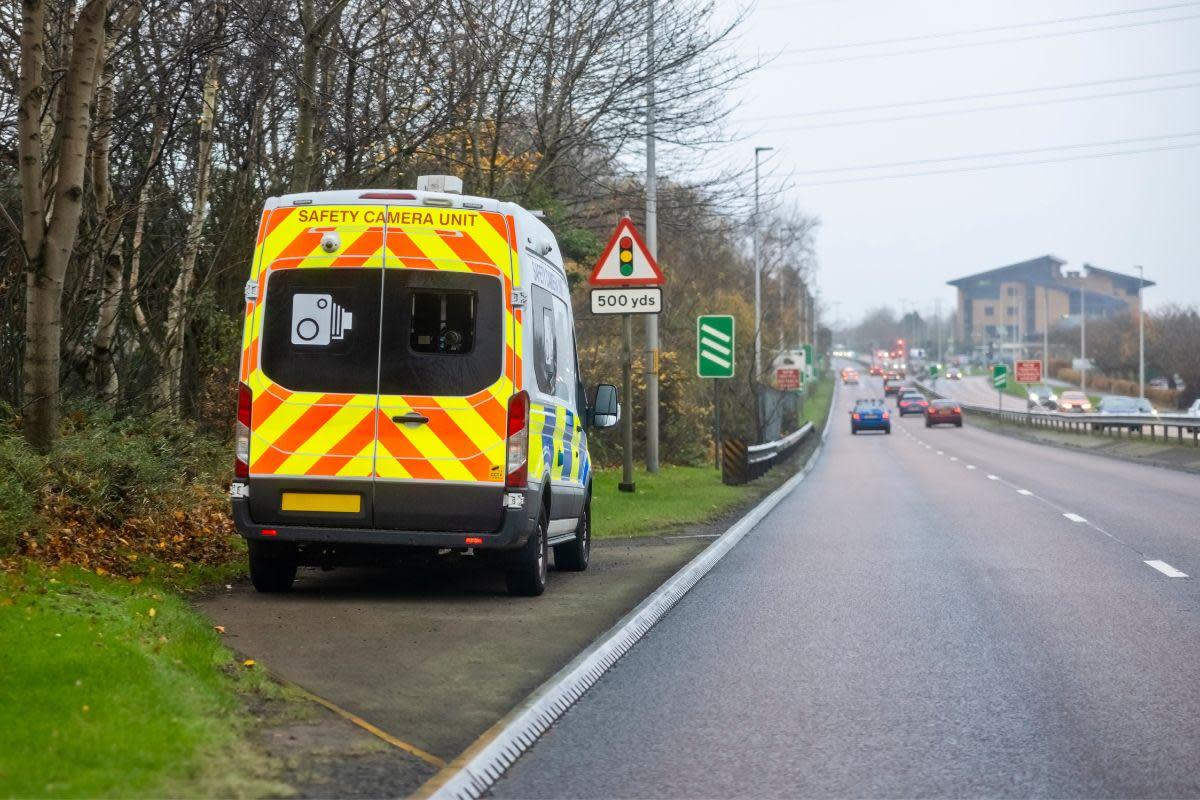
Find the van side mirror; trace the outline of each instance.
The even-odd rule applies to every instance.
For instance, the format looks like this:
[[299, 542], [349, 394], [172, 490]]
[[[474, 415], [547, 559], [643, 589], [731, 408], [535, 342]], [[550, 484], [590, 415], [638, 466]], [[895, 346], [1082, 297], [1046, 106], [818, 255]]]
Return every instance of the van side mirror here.
[[612, 428], [620, 421], [620, 406], [616, 387], [609, 384], [599, 384], [595, 389], [590, 411], [592, 426], [598, 429]]

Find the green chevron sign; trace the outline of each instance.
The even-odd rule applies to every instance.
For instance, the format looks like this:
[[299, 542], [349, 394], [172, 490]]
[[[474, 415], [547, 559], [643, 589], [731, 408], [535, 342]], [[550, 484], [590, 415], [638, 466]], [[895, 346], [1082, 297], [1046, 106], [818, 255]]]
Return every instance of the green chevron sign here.
[[730, 315], [702, 315], [697, 318], [697, 375], [702, 378], [718, 378], [725, 379], [734, 377], [735, 369], [735, 318]]

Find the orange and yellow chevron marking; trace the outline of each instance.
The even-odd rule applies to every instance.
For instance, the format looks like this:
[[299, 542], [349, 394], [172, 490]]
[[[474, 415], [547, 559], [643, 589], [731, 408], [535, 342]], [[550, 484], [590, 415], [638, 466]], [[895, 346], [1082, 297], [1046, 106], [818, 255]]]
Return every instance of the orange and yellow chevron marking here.
[[[257, 238], [258, 250], [253, 276], [260, 284], [258, 301], [247, 301], [241, 374], [253, 391], [252, 473], [304, 475], [487, 481], [502, 481], [508, 398], [521, 383], [521, 311], [511, 306], [512, 273], [517, 269], [513, 218], [493, 213], [371, 206], [323, 206], [275, 209], [263, 214]], [[275, 269], [356, 267], [468, 271], [498, 275], [504, 281], [505, 333], [504, 373], [495, 384], [468, 397], [438, 397], [351, 395], [293, 392], [272, 382], [261, 370], [258, 353], [263, 303], [269, 287], [268, 272]], [[390, 417], [416, 409], [430, 419], [424, 426], [396, 425]], [[324, 234], [336, 230], [342, 239], [337, 253], [325, 253], [320, 245]], [[397, 220], [422, 223], [399, 226]]]

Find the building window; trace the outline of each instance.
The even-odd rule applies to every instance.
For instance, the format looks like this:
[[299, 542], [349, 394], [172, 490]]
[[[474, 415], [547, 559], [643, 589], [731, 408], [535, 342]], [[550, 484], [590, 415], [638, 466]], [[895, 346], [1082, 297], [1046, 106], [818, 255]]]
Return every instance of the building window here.
[[994, 316], [994, 306], [984, 306], [984, 315], [988, 317]]
[[1010, 317], [1015, 316], [1016, 310], [1015, 306], [1007, 306], [1006, 309], [1006, 315]]
[[1016, 287], [1009, 286], [1011, 287], [1007, 287], [1007, 294], [1010, 298], [1016, 296], [1017, 292]]

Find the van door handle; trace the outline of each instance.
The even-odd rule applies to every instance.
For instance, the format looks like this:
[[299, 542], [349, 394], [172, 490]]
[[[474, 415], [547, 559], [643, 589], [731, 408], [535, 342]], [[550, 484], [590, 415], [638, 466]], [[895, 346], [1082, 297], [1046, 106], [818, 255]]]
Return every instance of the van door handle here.
[[427, 416], [414, 412], [401, 415], [393, 416], [392, 421], [396, 423], [421, 424], [428, 423], [429, 419]]

